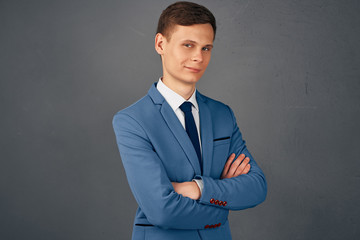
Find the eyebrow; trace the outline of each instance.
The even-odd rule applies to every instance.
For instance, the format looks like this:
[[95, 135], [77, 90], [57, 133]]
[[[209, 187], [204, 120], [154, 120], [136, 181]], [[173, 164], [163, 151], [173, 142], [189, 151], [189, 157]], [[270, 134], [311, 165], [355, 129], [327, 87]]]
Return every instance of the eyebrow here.
[[[183, 41], [184, 42], [190, 42], [195, 44], [199, 44], [195, 41], [191, 40], [188, 39]], [[213, 47], [213, 45], [211, 44], [206, 44], [205, 46], [209, 47]]]

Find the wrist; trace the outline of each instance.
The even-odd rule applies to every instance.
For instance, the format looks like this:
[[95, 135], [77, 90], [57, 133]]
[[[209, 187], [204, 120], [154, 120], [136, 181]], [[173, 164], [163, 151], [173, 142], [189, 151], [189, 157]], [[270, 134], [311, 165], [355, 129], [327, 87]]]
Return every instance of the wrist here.
[[201, 179], [197, 179], [195, 178], [191, 181], [196, 182], [197, 185], [200, 191], [200, 198], [201, 196], [203, 191], [204, 185], [203, 180]]
[[193, 194], [193, 198], [192, 199], [196, 200], [200, 199], [201, 195], [201, 193], [200, 189], [198, 185], [195, 181], [191, 181], [193, 182], [190, 182]]

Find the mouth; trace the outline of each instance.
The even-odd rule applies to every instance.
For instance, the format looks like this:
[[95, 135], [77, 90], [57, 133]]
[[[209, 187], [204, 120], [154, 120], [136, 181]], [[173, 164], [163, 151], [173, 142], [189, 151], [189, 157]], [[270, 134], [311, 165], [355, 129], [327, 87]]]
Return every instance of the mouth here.
[[201, 69], [194, 68], [185, 66], [185, 68], [192, 72], [197, 73], [201, 71]]

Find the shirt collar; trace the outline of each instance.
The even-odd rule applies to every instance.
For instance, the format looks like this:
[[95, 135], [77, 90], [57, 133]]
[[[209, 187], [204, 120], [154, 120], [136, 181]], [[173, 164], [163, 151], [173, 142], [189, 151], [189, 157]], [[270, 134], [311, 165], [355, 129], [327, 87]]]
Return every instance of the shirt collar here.
[[175, 92], [164, 84], [161, 79], [160, 77], [157, 85], [157, 89], [163, 96], [173, 110], [174, 111], [176, 111], [180, 106], [182, 104], [186, 101], [187, 101], [191, 102], [196, 110], [198, 111], [198, 106], [196, 98], [196, 88], [195, 90], [191, 97], [190, 96], [189, 100], [184, 99], [182, 96]]

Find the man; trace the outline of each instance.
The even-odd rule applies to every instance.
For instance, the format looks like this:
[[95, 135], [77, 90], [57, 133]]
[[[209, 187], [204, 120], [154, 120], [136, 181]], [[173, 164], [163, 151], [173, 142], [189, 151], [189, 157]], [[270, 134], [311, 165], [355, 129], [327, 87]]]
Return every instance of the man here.
[[196, 90], [196, 84], [205, 71], [210, 60], [216, 29], [215, 18], [209, 10], [197, 4], [188, 2], [178, 2], [165, 9], [160, 17], [155, 42], [155, 49], [161, 57], [163, 69], [163, 75], [158, 82], [153, 84], [147, 95], [129, 107], [114, 115], [113, 124], [119, 149], [130, 187], [139, 206], [134, 223], [132, 239], [179, 239], [184, 240], [207, 239], [226, 240], [231, 238], [227, 217], [230, 210], [239, 210], [252, 207], [264, 201], [267, 190], [265, 177], [246, 147], [232, 111], [228, 106], [203, 95]]

